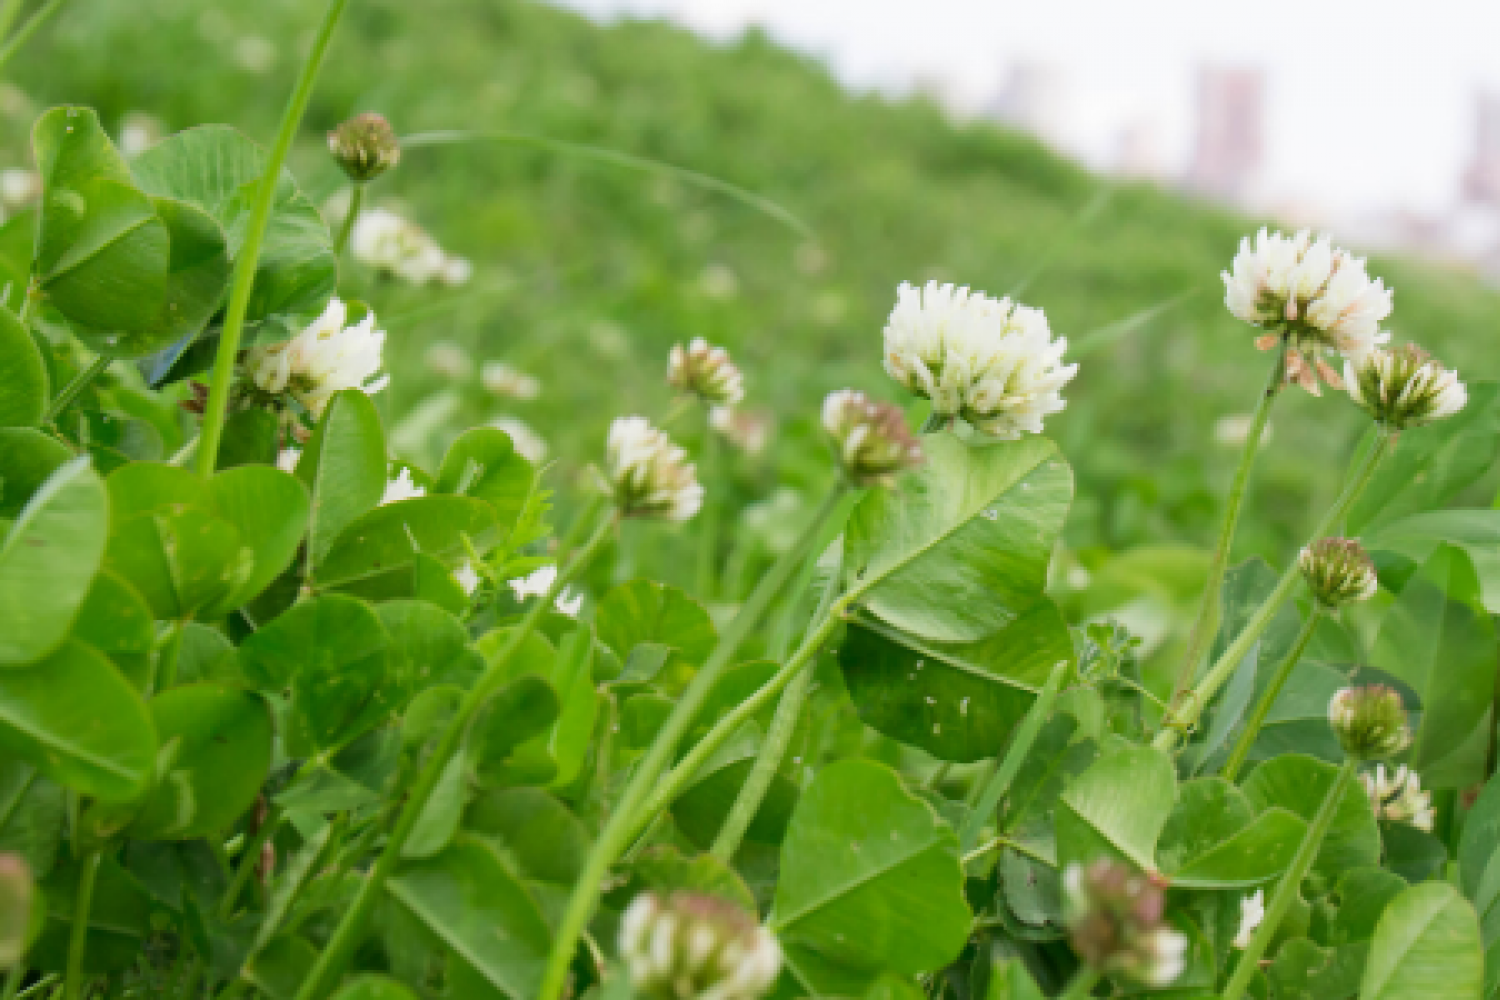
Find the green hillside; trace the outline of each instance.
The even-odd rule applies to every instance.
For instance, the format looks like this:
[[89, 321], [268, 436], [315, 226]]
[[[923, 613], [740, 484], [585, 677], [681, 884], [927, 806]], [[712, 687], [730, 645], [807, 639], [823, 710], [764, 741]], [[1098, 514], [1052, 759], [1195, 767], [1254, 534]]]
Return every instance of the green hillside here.
[[[1068, 536], [1081, 552], [1208, 536], [1234, 451], [1211, 443], [1217, 418], [1248, 409], [1269, 358], [1252, 349], [1253, 332], [1224, 312], [1218, 275], [1253, 222], [1145, 185], [1116, 185], [1055, 156], [1028, 138], [988, 125], [956, 126], [922, 100], [896, 103], [844, 92], [818, 64], [752, 34], [722, 47], [657, 22], [601, 27], [572, 14], [517, 0], [354, 0], [308, 115], [308, 133], [293, 168], [320, 197], [335, 192], [340, 178], [322, 150], [321, 131], [360, 109], [384, 111], [403, 133], [454, 128], [504, 130], [591, 143], [688, 167], [766, 195], [807, 223], [815, 241], [723, 194], [515, 142], [410, 150], [400, 168], [375, 186], [375, 199], [416, 217], [448, 248], [475, 260], [475, 278], [465, 289], [435, 294], [347, 275], [349, 289], [372, 300], [391, 333], [394, 386], [380, 401], [399, 418], [420, 404], [447, 429], [510, 412], [540, 430], [569, 468], [596, 452], [608, 419], [627, 410], [662, 416], [669, 407], [661, 377], [669, 344], [698, 334], [728, 345], [748, 370], [751, 405], [775, 412], [781, 424], [769, 458], [743, 467], [743, 500], [762, 497], [778, 479], [805, 487], [824, 474], [811, 426], [822, 392], [849, 384], [895, 396], [879, 367], [881, 328], [899, 281], [940, 277], [1001, 294], [1024, 284], [1023, 300], [1046, 309], [1054, 330], [1089, 348], [1065, 413], [1048, 423], [1079, 473], [1080, 489]], [[300, 53], [273, 50], [269, 71], [246, 69], [274, 38], [306, 38], [315, 14], [306, 0], [213, 3], [208, 0], [76, 0], [8, 72], [30, 103], [13, 100], [4, 126], [10, 162], [19, 162], [31, 112], [63, 100], [96, 105], [108, 124], [143, 109], [174, 130], [204, 121], [232, 121], [262, 140], [270, 135]], [[1284, 545], [1303, 530], [1307, 510], [1337, 485], [1325, 473], [1363, 423], [1347, 400], [1296, 395], [1278, 411], [1242, 540], [1246, 551]], [[1395, 335], [1419, 339], [1471, 378], [1493, 376], [1500, 296], [1461, 273], [1381, 259], [1370, 268], [1396, 288]], [[420, 364], [432, 339], [456, 339], [482, 358], [504, 358], [542, 378], [540, 399], [502, 405], [476, 385], [458, 389], [456, 412], [432, 395], [452, 390]], [[1180, 298], [1114, 339], [1091, 334]], [[404, 440], [420, 459], [428, 436], [408, 421]]]

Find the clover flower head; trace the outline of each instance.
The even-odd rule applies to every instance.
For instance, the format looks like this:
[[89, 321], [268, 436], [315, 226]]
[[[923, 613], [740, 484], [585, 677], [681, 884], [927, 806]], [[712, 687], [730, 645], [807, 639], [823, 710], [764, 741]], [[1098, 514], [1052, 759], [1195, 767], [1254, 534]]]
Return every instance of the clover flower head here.
[[1346, 363], [1345, 380], [1350, 396], [1380, 424], [1394, 431], [1425, 425], [1452, 415], [1463, 409], [1467, 402], [1467, 389], [1455, 371], [1447, 368], [1415, 346], [1408, 344], [1392, 350], [1375, 349], [1357, 362]]
[[921, 463], [924, 459], [921, 445], [908, 427], [902, 411], [892, 404], [874, 401], [861, 392], [846, 388], [829, 394], [823, 404], [822, 421], [846, 473], [853, 482], [861, 485], [890, 484], [898, 473]]
[[1411, 744], [1412, 736], [1402, 698], [1393, 688], [1378, 684], [1340, 689], [1331, 699], [1329, 707], [1329, 722], [1347, 755], [1358, 760], [1371, 761], [1395, 756]]
[[390, 378], [380, 374], [385, 332], [376, 328], [374, 314], [369, 312], [357, 323], [347, 326], [348, 310], [344, 302], [334, 296], [320, 316], [290, 340], [268, 345], [255, 345], [246, 354], [244, 367], [250, 381], [261, 391], [275, 395], [288, 393], [300, 403], [315, 420], [320, 418], [329, 400], [339, 391], [353, 389], [372, 394], [386, 387]]
[[1346, 604], [1370, 599], [1378, 592], [1379, 582], [1374, 564], [1363, 546], [1355, 540], [1339, 538], [1323, 538], [1305, 547], [1299, 553], [1299, 567], [1310, 589], [1323, 608], [1334, 609]]
[[686, 452], [641, 416], [617, 418], [610, 427], [606, 448], [606, 477], [617, 506], [624, 516], [660, 517], [676, 521], [690, 520], [701, 507], [705, 489], [697, 482], [695, 465], [688, 460]]
[[366, 183], [397, 165], [401, 152], [399, 141], [387, 118], [375, 112], [364, 112], [346, 121], [327, 134], [329, 150], [348, 177], [357, 183]]
[[668, 382], [680, 391], [694, 394], [711, 405], [734, 406], [744, 399], [743, 375], [724, 348], [710, 345], [700, 336], [686, 346], [675, 344], [669, 353]]
[[1403, 765], [1388, 773], [1382, 763], [1374, 771], [1361, 774], [1361, 781], [1369, 798], [1376, 818], [1395, 823], [1407, 823], [1429, 833], [1432, 829], [1435, 816], [1430, 794], [1422, 789], [1418, 774]]
[[725, 900], [704, 894], [680, 891], [665, 896], [646, 891], [635, 897], [624, 913], [620, 928], [619, 949], [636, 994], [656, 1000], [758, 1000], [774, 985], [781, 963], [780, 949], [774, 936], [751, 916]]
[[1043, 311], [961, 287], [929, 281], [921, 290], [904, 282], [898, 289], [898, 300], [884, 328], [884, 366], [889, 375], [909, 390], [931, 400], [934, 415], [944, 418], [961, 417], [980, 432], [1005, 440], [1043, 431], [1043, 418], [1066, 407], [1059, 391], [1075, 376], [1078, 366], [1060, 361], [1067, 346], [1066, 338], [1053, 339]]
[[1148, 877], [1117, 861], [1101, 860], [1085, 866], [1074, 863], [1065, 870], [1063, 879], [1066, 922], [1074, 951], [1089, 965], [1102, 973], [1121, 974], [1151, 987], [1162, 988], [1174, 982], [1184, 971], [1188, 939], [1166, 921], [1164, 891]]

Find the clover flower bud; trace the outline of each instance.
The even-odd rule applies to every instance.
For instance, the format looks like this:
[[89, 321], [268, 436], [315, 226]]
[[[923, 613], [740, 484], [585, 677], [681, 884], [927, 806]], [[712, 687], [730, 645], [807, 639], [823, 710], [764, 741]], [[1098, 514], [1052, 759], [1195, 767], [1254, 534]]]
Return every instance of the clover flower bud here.
[[1065, 409], [1059, 390], [1075, 376], [1078, 365], [1060, 363], [1068, 342], [1063, 337], [1053, 341], [1044, 312], [1003, 298], [998, 300], [964, 287], [929, 282], [920, 290], [904, 282], [898, 289], [898, 301], [884, 328], [884, 366], [889, 375], [909, 390], [932, 401], [933, 415], [943, 418], [961, 417], [980, 432], [1005, 440], [1043, 431], [1043, 417]]
[[1188, 939], [1166, 922], [1164, 891], [1147, 877], [1116, 861], [1102, 860], [1086, 866], [1072, 864], [1064, 873], [1065, 915], [1073, 949], [1084, 962], [1104, 974], [1122, 974], [1150, 987], [1161, 988], [1173, 983], [1184, 970]]
[[648, 891], [636, 896], [621, 919], [619, 950], [636, 993], [652, 1000], [756, 1000], [772, 988], [780, 968], [780, 949], [773, 935], [748, 914], [727, 901], [704, 894], [679, 891], [664, 897]]
[[1340, 689], [1330, 701], [1328, 714], [1330, 723], [1346, 754], [1354, 759], [1370, 761], [1396, 756], [1410, 744], [1412, 737], [1403, 703], [1399, 694], [1390, 687], [1379, 684]]
[[1226, 308], [1240, 320], [1280, 334], [1259, 338], [1257, 346], [1267, 350], [1278, 345], [1283, 335], [1287, 340], [1287, 379], [1319, 395], [1319, 379], [1340, 388], [1339, 376], [1320, 356], [1326, 350], [1334, 350], [1347, 359], [1357, 361], [1390, 337], [1378, 327], [1392, 310], [1392, 292], [1378, 279], [1369, 279], [1365, 261], [1333, 246], [1326, 236], [1315, 240], [1306, 229], [1291, 237], [1261, 229], [1253, 242], [1245, 237], [1229, 271], [1223, 272]]
[[1433, 826], [1434, 814], [1429, 793], [1421, 789], [1419, 775], [1403, 765], [1388, 773], [1384, 765], [1378, 765], [1373, 773], [1364, 773], [1360, 777], [1369, 798], [1376, 818], [1395, 823], [1407, 823], [1419, 829], [1430, 832]]
[[398, 164], [401, 152], [399, 141], [392, 126], [384, 116], [373, 112], [364, 112], [342, 123], [327, 135], [329, 148], [334, 157], [349, 178], [356, 183], [367, 183]]
[[736, 448], [754, 457], [762, 453], [769, 441], [772, 428], [771, 418], [766, 413], [752, 412], [727, 406], [713, 406], [709, 413], [709, 426]]
[[606, 449], [606, 476], [617, 506], [624, 516], [660, 517], [677, 521], [685, 521], [693, 517], [701, 507], [705, 489], [697, 482], [695, 465], [687, 460], [686, 452], [641, 416], [617, 418], [610, 427]]
[[744, 400], [743, 375], [724, 348], [709, 345], [702, 337], [694, 339], [686, 348], [681, 344], [674, 345], [669, 356], [668, 382], [681, 391], [695, 394], [710, 405], [733, 406]]
[[1349, 395], [1381, 425], [1396, 431], [1437, 421], [1460, 411], [1467, 403], [1466, 387], [1453, 370], [1446, 368], [1414, 345], [1409, 344], [1393, 350], [1375, 350], [1359, 361], [1346, 363], [1345, 379]]
[[1340, 538], [1323, 538], [1301, 549], [1298, 562], [1300, 569], [1311, 591], [1322, 606], [1331, 610], [1346, 604], [1369, 599], [1378, 592], [1378, 577], [1372, 560], [1359, 542]]
[[305, 407], [314, 420], [319, 419], [328, 402], [336, 392], [354, 388], [373, 395], [388, 385], [389, 377], [380, 374], [385, 332], [375, 328], [375, 315], [368, 312], [358, 324], [346, 326], [348, 311], [344, 302], [334, 296], [320, 317], [290, 340], [268, 345], [257, 344], [245, 353], [244, 370], [255, 387], [270, 395], [289, 394]]
[[923, 455], [920, 443], [910, 430], [900, 409], [892, 404], [873, 401], [863, 393], [850, 389], [831, 392], [824, 400], [822, 415], [823, 428], [831, 437], [843, 468], [852, 481], [860, 485], [890, 484], [897, 473], [921, 463]]
[[1249, 947], [1253, 934], [1263, 921], [1265, 915], [1264, 890], [1258, 891], [1241, 899], [1241, 919], [1236, 935], [1232, 941], [1232, 947], [1242, 950]]

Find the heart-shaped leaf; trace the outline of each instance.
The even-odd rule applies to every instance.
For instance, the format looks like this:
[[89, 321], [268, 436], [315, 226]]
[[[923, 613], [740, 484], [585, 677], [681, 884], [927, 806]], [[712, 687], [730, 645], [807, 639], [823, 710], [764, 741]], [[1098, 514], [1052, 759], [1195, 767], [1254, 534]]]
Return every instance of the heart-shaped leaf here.
[[1152, 747], [1119, 743], [1107, 750], [1064, 791], [1056, 809], [1055, 820], [1058, 866], [1064, 868], [1073, 863], [1087, 864], [1100, 858], [1122, 858], [1147, 871], [1155, 870], [1156, 844], [1169, 818], [1176, 795], [1176, 780], [1171, 761], [1160, 751]]
[[297, 466], [296, 475], [306, 485], [312, 498], [308, 534], [308, 567], [319, 566], [345, 528], [379, 503], [388, 480], [384, 436], [378, 413], [367, 395], [355, 389], [334, 394]]
[[[1275, 807], [1285, 808], [1310, 823], [1330, 790], [1338, 772], [1337, 766], [1303, 755], [1287, 755], [1262, 762], [1245, 780], [1241, 786], [1252, 807], [1262, 811]], [[1314, 865], [1315, 872], [1334, 879], [1349, 869], [1378, 866], [1380, 857], [1380, 836], [1366, 793], [1360, 784], [1352, 783], [1339, 805]]]
[[1468, 1000], [1480, 996], [1484, 978], [1484, 956], [1481, 948], [1479, 922], [1472, 907], [1451, 885], [1441, 882], [1429, 882], [1409, 887], [1386, 906], [1370, 944], [1370, 955], [1359, 990], [1360, 1000], [1429, 1000], [1447, 998]]
[[28, 331], [8, 309], [0, 308], [0, 370], [6, 374], [0, 385], [0, 427], [28, 427], [41, 423], [49, 398], [49, 381], [45, 364], [40, 352]]

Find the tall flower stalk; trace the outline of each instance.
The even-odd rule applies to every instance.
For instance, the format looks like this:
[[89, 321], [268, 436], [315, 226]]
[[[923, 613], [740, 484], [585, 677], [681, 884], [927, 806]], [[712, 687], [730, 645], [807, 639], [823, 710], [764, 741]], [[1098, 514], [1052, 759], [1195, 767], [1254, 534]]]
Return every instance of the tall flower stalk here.
[[204, 478], [212, 475], [215, 470], [239, 348], [257, 268], [275, 197], [277, 182], [304, 114], [334, 31], [349, 0], [331, 0], [283, 115], [276, 138], [255, 192], [249, 221], [235, 267], [219, 343], [210, 377], [209, 394], [197, 451], [198, 471]]

